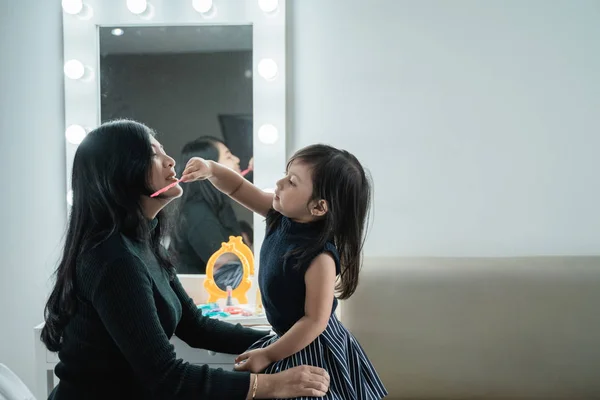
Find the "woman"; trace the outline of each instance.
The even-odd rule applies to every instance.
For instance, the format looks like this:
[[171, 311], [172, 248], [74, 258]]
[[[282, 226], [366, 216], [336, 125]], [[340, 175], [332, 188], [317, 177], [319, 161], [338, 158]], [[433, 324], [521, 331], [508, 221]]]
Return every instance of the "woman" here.
[[[213, 187], [209, 182], [203, 181], [188, 183], [175, 212], [176, 218], [176, 224], [171, 240], [170, 249], [177, 260], [178, 274], [204, 274], [206, 270], [206, 264], [211, 256], [220, 248], [222, 243], [228, 241], [230, 236], [243, 236], [243, 231], [232, 207], [230, 198]], [[179, 175], [191, 157], [199, 157], [217, 162], [239, 173], [240, 172], [239, 159], [227, 147], [224, 143], [212, 137], [204, 136], [186, 144], [182, 150], [181, 160], [177, 171]], [[234, 265], [236, 260], [220, 259], [217, 268], [228, 263]], [[245, 239], [247, 245], [248, 235]]]
[[90, 133], [80, 145], [74, 159], [72, 181], [73, 203], [63, 255], [56, 272], [56, 282], [46, 305], [45, 322], [41, 338], [49, 350], [59, 353], [60, 361], [54, 370], [60, 380], [50, 399], [219, 399], [288, 398], [303, 396], [324, 396], [329, 384], [329, 377], [323, 370], [314, 368], [284, 372], [272, 376], [229, 372], [187, 363], [177, 357], [169, 340], [174, 334], [191, 346], [236, 355], [262, 336], [260, 332], [203, 317], [182, 287], [169, 260], [160, 245], [164, 222], [161, 211], [169, 202], [183, 194], [179, 185], [153, 199], [150, 194], [175, 180], [174, 160], [166, 154], [150, 129], [133, 121], [117, 121], [104, 124]]

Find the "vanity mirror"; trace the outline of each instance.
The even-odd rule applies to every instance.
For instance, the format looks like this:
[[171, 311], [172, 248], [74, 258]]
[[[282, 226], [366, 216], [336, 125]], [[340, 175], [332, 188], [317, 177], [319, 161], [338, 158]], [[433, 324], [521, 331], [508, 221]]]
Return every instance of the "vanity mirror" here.
[[226, 299], [228, 295], [228, 288], [232, 288], [231, 297], [237, 300], [238, 304], [248, 304], [248, 291], [251, 286], [251, 276], [254, 275], [254, 259], [251, 251], [243, 242], [242, 237], [237, 237], [231, 236], [228, 242], [222, 244], [221, 248], [211, 256], [207, 264], [206, 278], [204, 282], [204, 285], [209, 295], [208, 302], [215, 302], [221, 299]]
[[[245, 177], [264, 189], [272, 187], [286, 165], [286, 64], [286, 5], [284, 0], [63, 0], [64, 49], [67, 188], [67, 203], [70, 197], [71, 164], [77, 147], [87, 132], [105, 121], [120, 118], [136, 119], [154, 129], [167, 152], [179, 162], [184, 164], [182, 152], [185, 145], [204, 136], [213, 136], [216, 157], [238, 165], [241, 172], [249, 169]], [[183, 264], [181, 273], [205, 273], [209, 259], [230, 236], [241, 237], [255, 252], [259, 252], [264, 231], [264, 220], [231, 204], [231, 212], [221, 212], [223, 230], [218, 237], [208, 237], [202, 242], [213, 244], [203, 252], [199, 268], [195, 271]], [[208, 235], [217, 232], [207, 225], [195, 229]], [[176, 238], [172, 237], [168, 245], [175, 246]], [[220, 204], [218, 212], [225, 208]]]

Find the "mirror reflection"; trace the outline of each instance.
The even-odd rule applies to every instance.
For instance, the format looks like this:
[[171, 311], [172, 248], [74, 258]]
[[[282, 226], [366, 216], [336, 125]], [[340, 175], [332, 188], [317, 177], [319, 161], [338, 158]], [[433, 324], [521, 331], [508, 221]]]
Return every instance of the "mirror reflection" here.
[[[252, 26], [226, 26], [100, 27], [101, 113], [102, 122], [120, 118], [127, 118], [139, 121], [154, 129], [166, 152], [177, 161], [176, 169], [179, 176], [190, 157], [197, 156], [224, 164], [252, 180], [253, 162], [252, 137]], [[208, 182], [194, 182], [183, 186], [185, 195], [168, 206], [174, 226], [165, 245], [175, 258], [179, 274], [205, 274], [208, 260], [230, 236], [241, 236], [251, 249], [253, 240], [252, 214], [217, 190]], [[215, 272], [221, 271], [223, 282], [235, 282], [237, 273], [233, 273], [235, 262], [230, 256]]]
[[227, 292], [228, 286], [235, 290], [239, 285], [243, 277], [243, 269], [241, 261], [238, 256], [232, 253], [224, 253], [219, 257], [215, 263], [213, 273], [213, 278], [217, 286], [222, 290]]

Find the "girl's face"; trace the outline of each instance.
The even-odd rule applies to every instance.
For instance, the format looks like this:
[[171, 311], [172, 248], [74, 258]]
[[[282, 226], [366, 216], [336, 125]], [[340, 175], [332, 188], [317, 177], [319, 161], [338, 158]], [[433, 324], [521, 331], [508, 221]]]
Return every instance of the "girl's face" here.
[[313, 192], [313, 181], [310, 167], [299, 160], [296, 160], [290, 164], [285, 176], [276, 183], [275, 195], [273, 201], [273, 208], [280, 213], [289, 218], [301, 222], [310, 222], [323, 215], [326, 210], [323, 206], [324, 201], [311, 200]]
[[[166, 154], [161, 144], [153, 137], [150, 137], [153, 154], [151, 162], [149, 181], [152, 190], [157, 191], [171, 184], [177, 180], [174, 168], [175, 166], [175, 160]], [[158, 197], [161, 199], [166, 199], [171, 200], [179, 197], [184, 193], [180, 185], [176, 185]]]
[[240, 159], [231, 153], [231, 151], [223, 143], [217, 142], [216, 145], [218, 150], [219, 156], [218, 163], [226, 166], [239, 173], [241, 171], [239, 163], [240, 163]]

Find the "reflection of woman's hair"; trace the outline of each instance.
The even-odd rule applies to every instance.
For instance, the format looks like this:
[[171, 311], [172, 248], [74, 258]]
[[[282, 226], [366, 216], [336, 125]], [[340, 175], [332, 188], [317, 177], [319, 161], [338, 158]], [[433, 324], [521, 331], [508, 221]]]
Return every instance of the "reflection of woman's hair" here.
[[251, 225], [247, 222], [243, 220], [239, 222], [241, 229], [242, 232], [247, 234], [248, 236], [249, 243], [248, 244], [250, 247], [253, 243], [253, 230]]
[[150, 251], [154, 253], [162, 267], [174, 278], [175, 272], [174, 267], [160, 249], [161, 232], [164, 232], [164, 216], [162, 210], [157, 216], [158, 224], [155, 229], [151, 229], [140, 205], [140, 196], [150, 195], [153, 191], [148, 182], [153, 154], [150, 137], [154, 135], [153, 131], [144, 125], [131, 121], [123, 120], [103, 124], [88, 134], [77, 149], [73, 162], [72, 177], [73, 202], [62, 256], [56, 272], [56, 282], [45, 307], [45, 325], [41, 334], [41, 339], [50, 351], [59, 351], [64, 329], [75, 309], [78, 302], [76, 291], [76, 266], [82, 254], [100, 244], [113, 234], [120, 233], [132, 239], [147, 243]]
[[[179, 225], [184, 226], [183, 221], [184, 215], [181, 211], [188, 202], [196, 200], [203, 200], [218, 219], [222, 221], [222, 213], [227, 205], [230, 205], [230, 198], [214, 187], [212, 183], [207, 180], [203, 180], [184, 184], [184, 193], [174, 211]], [[219, 154], [218, 143], [224, 144], [222, 141], [210, 136], [204, 136], [187, 143], [183, 148], [180, 159], [176, 165], [177, 176], [181, 176], [184, 169], [189, 160], [193, 157], [200, 157], [206, 160], [219, 161]], [[241, 230], [237, 225], [234, 230], [237, 230], [231, 234], [239, 235]], [[179, 230], [175, 229], [175, 236], [178, 236]]]

